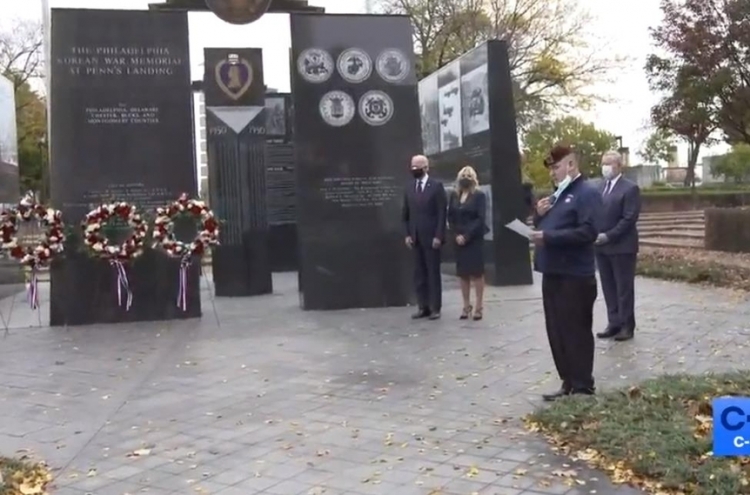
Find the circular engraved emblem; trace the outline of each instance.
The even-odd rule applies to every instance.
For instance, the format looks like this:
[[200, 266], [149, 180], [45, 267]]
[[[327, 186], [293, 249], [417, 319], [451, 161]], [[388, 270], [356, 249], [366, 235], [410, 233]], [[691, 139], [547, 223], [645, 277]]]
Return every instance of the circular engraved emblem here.
[[363, 50], [358, 48], [350, 48], [341, 53], [337, 61], [337, 67], [342, 78], [351, 83], [360, 83], [367, 79], [372, 74], [372, 61], [368, 54]]
[[332, 57], [324, 50], [316, 48], [310, 48], [303, 51], [300, 55], [297, 61], [297, 68], [301, 76], [307, 81], [313, 83], [322, 83], [330, 78], [334, 69], [334, 65]]
[[271, 0], [206, 0], [207, 7], [218, 17], [228, 23], [240, 25], [252, 23], [257, 20], [266, 13], [271, 3]]
[[355, 112], [355, 103], [351, 96], [342, 91], [335, 90], [327, 93], [322, 97], [319, 106], [320, 113], [324, 121], [331, 126], [336, 127], [341, 127], [346, 125], [353, 119]]
[[386, 81], [392, 83], [397, 83], [402, 81], [409, 75], [409, 60], [402, 51], [395, 49], [389, 49], [382, 52], [378, 57], [376, 63], [376, 69], [380, 76]]
[[359, 113], [363, 120], [370, 125], [375, 126], [380, 126], [386, 124], [392, 117], [394, 110], [394, 105], [392, 99], [385, 92], [374, 90], [366, 93], [362, 96], [359, 102]]

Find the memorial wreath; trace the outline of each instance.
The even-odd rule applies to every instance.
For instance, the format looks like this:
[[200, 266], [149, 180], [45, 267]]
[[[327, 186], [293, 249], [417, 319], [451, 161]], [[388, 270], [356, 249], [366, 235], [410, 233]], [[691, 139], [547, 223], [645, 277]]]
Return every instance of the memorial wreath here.
[[[31, 269], [31, 277], [28, 286], [28, 299], [33, 310], [39, 307], [37, 271], [41, 268], [47, 267], [55, 257], [63, 252], [65, 239], [64, 226], [61, 212], [37, 203], [33, 193], [29, 193], [21, 199], [15, 207], [0, 212], [0, 244], [3, 251], [9, 256]], [[19, 242], [18, 235], [20, 224], [36, 220], [44, 232], [36, 245], [26, 246]]]
[[[117, 274], [117, 296], [119, 304], [129, 310], [132, 304], [133, 297], [126, 271], [125, 264], [137, 258], [143, 253], [148, 232], [148, 224], [135, 206], [125, 202], [114, 202], [100, 205], [88, 213], [82, 223], [84, 244], [92, 255], [97, 258], [108, 260]], [[119, 220], [126, 223], [130, 231], [129, 236], [119, 245], [113, 243], [105, 236], [104, 229], [110, 222]], [[125, 302], [122, 295], [126, 295]]]
[[[219, 224], [211, 210], [206, 206], [205, 202], [190, 198], [184, 192], [177, 200], [164, 207], [157, 209], [153, 233], [154, 247], [160, 247], [171, 257], [180, 259], [180, 270], [179, 289], [177, 304], [184, 312], [187, 308], [187, 270], [194, 258], [201, 258], [205, 253], [207, 248], [218, 244]], [[177, 239], [174, 232], [175, 218], [186, 217], [193, 219], [198, 225], [198, 232], [195, 238], [190, 242], [184, 242]]]

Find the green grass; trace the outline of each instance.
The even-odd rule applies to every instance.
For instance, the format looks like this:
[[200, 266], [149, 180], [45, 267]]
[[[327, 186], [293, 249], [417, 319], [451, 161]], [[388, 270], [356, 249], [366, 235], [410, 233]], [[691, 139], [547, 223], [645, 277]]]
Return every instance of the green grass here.
[[750, 372], [698, 376], [669, 375], [650, 380], [634, 387], [603, 393], [593, 397], [572, 397], [561, 400], [528, 416], [526, 422], [530, 429], [546, 433], [550, 441], [570, 453], [583, 452], [579, 456], [595, 467], [606, 470], [616, 482], [628, 482], [649, 489], [653, 492], [672, 493], [682, 492], [687, 495], [735, 495], [750, 494], [750, 459], [711, 456], [712, 443], [711, 398], [724, 395], [750, 396]]
[[697, 284], [704, 284], [721, 287], [750, 291], [750, 267], [745, 264], [719, 263], [711, 258], [717, 254], [685, 249], [642, 249], [638, 256], [638, 263], [636, 267], [636, 274], [646, 277]]

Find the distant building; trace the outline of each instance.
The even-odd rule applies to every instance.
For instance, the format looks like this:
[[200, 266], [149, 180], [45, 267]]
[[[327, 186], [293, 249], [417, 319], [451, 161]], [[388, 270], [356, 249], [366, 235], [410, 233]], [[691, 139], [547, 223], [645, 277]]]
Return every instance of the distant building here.
[[637, 184], [642, 188], [647, 188], [652, 186], [655, 182], [659, 182], [661, 178], [661, 167], [657, 165], [638, 165], [625, 168], [623, 171], [624, 176]]
[[15, 92], [13, 82], [0, 75], [0, 203], [16, 203], [19, 198], [20, 190], [19, 181], [18, 150], [16, 120], [16, 113]]
[[727, 181], [723, 174], [714, 175], [713, 169], [720, 159], [726, 155], [716, 155], [712, 156], [702, 157], [701, 166], [703, 170], [703, 183], [722, 183]]
[[205, 99], [203, 92], [196, 92], [194, 96], [194, 112], [196, 155], [196, 164], [198, 191], [201, 197], [206, 198], [208, 194], [208, 169], [206, 131]]

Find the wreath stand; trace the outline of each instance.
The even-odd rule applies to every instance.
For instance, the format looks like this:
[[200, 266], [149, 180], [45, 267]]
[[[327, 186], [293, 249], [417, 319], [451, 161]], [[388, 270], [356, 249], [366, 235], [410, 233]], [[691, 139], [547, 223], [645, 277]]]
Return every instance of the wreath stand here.
[[[205, 279], [217, 325], [220, 325], [212, 285], [208, 280], [203, 267], [203, 261], [206, 250], [218, 244], [218, 222], [213, 213], [203, 201], [190, 198], [184, 192], [177, 200], [165, 206], [157, 209], [153, 233], [154, 247], [159, 247], [171, 258], [179, 260], [179, 286], [177, 300], [177, 306], [185, 312], [186, 308], [188, 268], [197, 261], [199, 265], [199, 278]], [[187, 216], [198, 224], [198, 235], [189, 243], [179, 241], [176, 237], [174, 231], [174, 219], [179, 216]]]
[[[0, 212], [0, 245], [5, 253], [12, 259], [19, 261], [19, 265], [24, 268], [24, 281], [31, 310], [36, 311], [38, 326], [42, 327], [41, 307], [39, 296], [38, 269], [45, 267], [49, 267], [54, 257], [62, 253], [64, 248], [65, 235], [61, 211], [38, 204], [33, 193], [29, 193], [19, 201], [16, 207]], [[19, 243], [18, 236], [19, 224], [35, 220], [44, 230], [43, 239], [35, 246], [24, 246]], [[11, 296], [10, 308], [7, 317], [0, 307], [0, 316], [4, 329], [4, 337], [8, 337], [17, 293]]]
[[[142, 255], [145, 241], [148, 231], [148, 224], [135, 205], [124, 202], [101, 204], [87, 213], [81, 225], [84, 245], [92, 256], [97, 259], [106, 260], [116, 274], [116, 281], [118, 305], [129, 311], [133, 302], [133, 295], [127, 273], [126, 266], [132, 261]], [[115, 219], [120, 219], [126, 223], [131, 232], [125, 241], [118, 245], [111, 243], [104, 234], [103, 229], [106, 224]]]
[[[216, 323], [220, 329], [221, 325], [216, 306], [215, 295], [214, 296], [215, 285], [210, 281], [208, 276], [204, 273], [203, 258], [202, 256], [200, 259], [200, 278], [205, 280], [206, 288], [208, 292], [211, 303], [212, 309]], [[211, 280], [213, 280], [213, 269], [211, 269]]]

